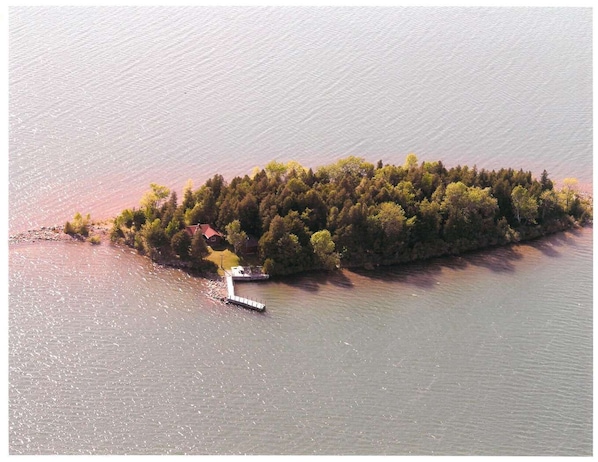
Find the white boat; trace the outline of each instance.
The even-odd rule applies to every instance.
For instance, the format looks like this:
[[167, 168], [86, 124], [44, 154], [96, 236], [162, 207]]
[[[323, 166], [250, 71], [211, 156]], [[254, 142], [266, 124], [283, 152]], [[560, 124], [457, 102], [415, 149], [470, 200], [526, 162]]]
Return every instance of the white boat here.
[[231, 268], [231, 273], [233, 280], [238, 281], [248, 281], [265, 280], [269, 278], [269, 275], [263, 272], [263, 268], [261, 266], [257, 267], [249, 267], [237, 266]]

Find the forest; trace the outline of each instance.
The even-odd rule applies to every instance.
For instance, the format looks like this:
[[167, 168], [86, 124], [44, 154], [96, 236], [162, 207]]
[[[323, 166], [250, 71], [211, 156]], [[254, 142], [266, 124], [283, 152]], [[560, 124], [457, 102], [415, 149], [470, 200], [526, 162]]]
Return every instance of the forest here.
[[591, 199], [578, 194], [576, 179], [565, 179], [561, 188], [557, 189], [545, 170], [537, 180], [530, 172], [515, 169], [486, 170], [461, 166], [446, 168], [441, 161], [420, 163], [415, 154], [409, 154], [403, 165], [372, 164], [359, 157], [351, 156], [313, 170], [293, 161], [286, 163], [272, 161], [263, 168], [255, 168], [252, 174], [227, 181], [218, 173], [194, 190], [191, 180], [184, 188], [181, 201], [169, 188], [153, 183], [141, 199], [139, 208], [124, 209], [114, 220], [110, 239], [127, 244], [158, 262], [200, 269], [210, 268], [205, 259], [210, 251], [201, 232], [191, 236], [186, 230], [186, 226], [202, 223], [210, 224], [221, 232], [236, 252], [247, 238], [252, 237], [258, 241], [258, 257], [266, 272], [275, 277], [311, 270], [333, 270], [340, 267], [373, 267], [414, 261], [528, 240], [588, 223], [593, 219]]

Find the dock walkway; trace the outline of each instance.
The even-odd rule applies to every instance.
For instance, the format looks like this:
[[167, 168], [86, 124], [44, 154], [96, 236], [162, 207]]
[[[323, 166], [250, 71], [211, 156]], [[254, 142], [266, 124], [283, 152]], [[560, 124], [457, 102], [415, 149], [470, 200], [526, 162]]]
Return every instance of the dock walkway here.
[[264, 311], [266, 307], [265, 308], [265, 304], [256, 301], [241, 297], [235, 295], [234, 288], [233, 277], [227, 271], [226, 275], [227, 285], [227, 301], [230, 303], [247, 308], [259, 311]]

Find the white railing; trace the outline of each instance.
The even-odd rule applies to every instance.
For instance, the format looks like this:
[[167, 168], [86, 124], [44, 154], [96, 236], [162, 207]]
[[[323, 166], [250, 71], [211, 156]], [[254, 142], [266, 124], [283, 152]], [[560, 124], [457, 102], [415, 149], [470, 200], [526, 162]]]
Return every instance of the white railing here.
[[227, 278], [226, 276], [227, 281], [228, 297], [227, 297], [230, 302], [243, 304], [243, 305], [247, 306], [261, 310], [265, 309], [265, 304], [252, 300], [242, 297], [236, 296], [234, 292], [234, 288], [233, 277], [227, 273]]

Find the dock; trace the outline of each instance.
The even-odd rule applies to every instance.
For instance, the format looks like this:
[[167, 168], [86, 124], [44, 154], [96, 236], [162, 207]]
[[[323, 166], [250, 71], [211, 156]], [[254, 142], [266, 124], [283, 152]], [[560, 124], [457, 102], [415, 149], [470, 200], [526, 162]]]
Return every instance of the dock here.
[[243, 307], [262, 312], [265, 311], [266, 306], [262, 303], [242, 297], [236, 296], [234, 290], [233, 276], [227, 272], [226, 274], [227, 286], [227, 302]]
[[259, 266], [255, 267], [253, 266], [245, 267], [241, 266], [231, 267], [231, 273], [233, 281], [260, 281], [269, 279], [269, 275], [263, 272], [263, 267]]

